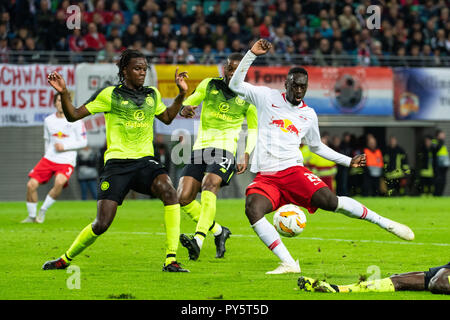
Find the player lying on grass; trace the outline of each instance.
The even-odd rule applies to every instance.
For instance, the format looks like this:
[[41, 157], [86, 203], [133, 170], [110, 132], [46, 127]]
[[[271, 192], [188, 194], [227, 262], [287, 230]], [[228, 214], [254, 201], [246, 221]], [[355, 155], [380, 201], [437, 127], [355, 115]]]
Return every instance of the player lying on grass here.
[[302, 155], [299, 148], [302, 143], [308, 145], [311, 151], [338, 164], [349, 167], [360, 167], [365, 165], [365, 155], [360, 155], [350, 158], [333, 150], [322, 143], [318, 125], [318, 118], [314, 110], [303, 101], [308, 85], [308, 75], [306, 69], [295, 67], [290, 70], [285, 81], [286, 93], [263, 86], [255, 86], [243, 81], [249, 68], [257, 56], [267, 53], [271, 47], [271, 43], [261, 38], [254, 44], [241, 61], [230, 82], [230, 88], [256, 106], [258, 114], [258, 136], [251, 171], [258, 173], [246, 190], [245, 212], [253, 229], [266, 246], [281, 260], [281, 265], [269, 274], [291, 273], [300, 273], [299, 263], [293, 259], [274, 227], [264, 216], [269, 213], [286, 204], [291, 203], [307, 208], [310, 213], [314, 213], [318, 208], [344, 214], [350, 217], [362, 219], [373, 223], [405, 240], [413, 240], [414, 234], [410, 228], [379, 215], [352, 198], [341, 196], [337, 197], [326, 185], [323, 181], [304, 167]]
[[175, 74], [175, 82], [180, 92], [169, 108], [164, 105], [159, 92], [156, 88], [144, 86], [148, 65], [145, 56], [137, 50], [124, 50], [118, 63], [120, 84], [116, 86], [108, 86], [99, 90], [81, 107], [75, 108], [70, 101], [64, 80], [56, 71], [48, 76], [48, 81], [62, 96], [62, 106], [67, 119], [73, 122], [95, 113], [105, 112], [107, 148], [104, 155], [105, 163], [98, 185], [98, 193], [97, 216], [93, 223], [84, 228], [67, 251], [60, 258], [45, 263], [42, 269], [65, 269], [71, 261], [108, 229], [114, 219], [118, 207], [131, 188], [137, 192], [158, 197], [164, 203], [164, 217], [166, 233], [166, 259], [162, 271], [175, 272], [188, 272], [177, 263], [176, 258], [180, 232], [180, 207], [176, 192], [164, 166], [154, 158], [153, 141], [153, 122], [155, 117], [166, 124], [170, 124], [179, 111], [188, 87], [185, 80], [187, 72], [178, 73], [178, 68]]
[[[185, 212], [197, 223], [195, 235], [193, 237], [185, 234], [180, 235], [181, 244], [188, 249], [190, 259], [197, 260], [208, 230], [215, 234], [216, 258], [224, 257], [226, 240], [231, 234], [230, 230], [214, 221], [216, 210], [216, 202], [217, 194], [221, 187], [229, 184], [237, 167], [237, 174], [243, 173], [247, 168], [250, 154], [255, 146], [256, 140], [257, 119], [255, 106], [246, 102], [229, 89], [228, 84], [243, 55], [234, 52], [228, 58], [224, 68], [224, 78], [205, 78], [197, 87], [194, 93], [183, 102], [184, 106], [180, 113], [183, 117], [192, 118], [198, 105], [203, 101], [198, 132], [191, 156], [191, 162], [183, 168], [178, 188], [178, 192], [181, 209]], [[242, 124], [247, 117], [248, 131], [247, 144], [243, 159], [236, 165], [235, 157], [237, 149], [237, 142]], [[197, 192], [201, 192], [201, 202], [196, 201]]]
[[[60, 195], [63, 189], [68, 186], [68, 182], [74, 170], [76, 163], [77, 150], [83, 148], [87, 145], [86, 132], [83, 122], [73, 123], [67, 122], [62, 109], [61, 96], [58, 92], [54, 97], [53, 102], [57, 111], [44, 119], [44, 127], [45, 154], [30, 172], [27, 184], [26, 203], [28, 217], [21, 223], [44, 223], [46, 212], [55, 202]], [[38, 195], [37, 189], [40, 185], [47, 183], [51, 178], [55, 175], [54, 185], [49, 191], [39, 211], [37, 215]]]
[[450, 262], [445, 265], [438, 267], [431, 268], [427, 271], [421, 272], [412, 272], [393, 275], [387, 278], [369, 281], [364, 281], [348, 285], [339, 285], [329, 284], [328, 282], [305, 277], [299, 277], [298, 282], [300, 290], [310, 292], [346, 293], [357, 292], [384, 292], [407, 291], [430, 291], [437, 294], [450, 294]]

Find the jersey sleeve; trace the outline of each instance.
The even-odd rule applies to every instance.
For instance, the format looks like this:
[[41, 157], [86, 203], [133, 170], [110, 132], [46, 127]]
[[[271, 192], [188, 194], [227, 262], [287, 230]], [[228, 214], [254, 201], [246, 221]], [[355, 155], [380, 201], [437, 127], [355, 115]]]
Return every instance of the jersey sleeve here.
[[234, 73], [230, 81], [229, 86], [231, 90], [237, 94], [242, 96], [247, 101], [255, 105], [258, 109], [266, 105], [266, 97], [270, 94], [272, 89], [262, 86], [256, 86], [244, 81], [247, 74], [248, 70], [253, 62], [257, 57], [249, 50], [241, 61], [238, 67]]
[[74, 123], [72, 128], [73, 138], [68, 141], [63, 143], [64, 149], [64, 151], [70, 151], [80, 149], [86, 147], [87, 143], [87, 139], [85, 126], [83, 121], [79, 121]]
[[155, 91], [156, 95], [156, 107], [155, 114], [156, 116], [162, 114], [167, 108], [165, 104], [164, 104], [162, 100], [161, 95], [158, 89], [154, 87], [150, 87]]
[[203, 80], [202, 80], [191, 95], [185, 100], [183, 102], [183, 106], [187, 106], [189, 105], [193, 106], [197, 106], [205, 99], [206, 95], [207, 87], [212, 78], [207, 78]]
[[248, 129], [248, 133], [246, 147], [245, 152], [249, 154], [251, 153], [256, 145], [257, 139], [257, 112], [256, 108], [252, 103], [248, 108], [246, 116]]
[[[310, 150], [312, 152], [326, 159], [347, 167], [349, 167], [351, 162], [351, 158], [335, 151], [323, 143], [322, 144], [318, 123], [318, 118], [315, 112], [313, 114], [313, 123], [309, 129], [307, 134], [305, 135], [304, 139]], [[311, 155], [310, 165], [313, 165], [313, 155]]]
[[313, 122], [304, 138], [303, 137], [304, 144], [308, 145], [311, 150], [311, 147], [317, 147], [322, 143], [318, 124], [318, 118], [315, 112], [313, 112], [312, 117], [312, 122]]
[[108, 112], [111, 110], [112, 98], [112, 92], [115, 87], [113, 86], [108, 86], [108, 87], [97, 90], [84, 104], [88, 111], [92, 114], [104, 112]]

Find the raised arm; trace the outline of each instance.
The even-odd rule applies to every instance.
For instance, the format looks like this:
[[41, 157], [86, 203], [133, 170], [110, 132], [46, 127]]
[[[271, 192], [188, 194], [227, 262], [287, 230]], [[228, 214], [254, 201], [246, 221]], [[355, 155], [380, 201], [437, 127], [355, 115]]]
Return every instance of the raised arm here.
[[249, 50], [241, 61], [238, 67], [234, 73], [230, 81], [229, 86], [235, 93], [241, 95], [246, 100], [252, 103], [257, 107], [258, 107], [260, 100], [264, 95], [263, 90], [269, 90], [265, 87], [255, 86], [250, 84], [244, 81], [249, 68], [258, 55], [262, 55], [269, 51], [272, 45], [268, 40], [260, 39], [252, 46], [251, 50]]
[[61, 98], [62, 108], [67, 121], [72, 122], [79, 120], [91, 114], [84, 105], [78, 108], [75, 108], [72, 103], [69, 91], [67, 90], [65, 82], [62, 76], [56, 72], [48, 74], [48, 82], [55, 90], [61, 94]]
[[195, 116], [195, 111], [196, 109], [201, 103], [205, 98], [206, 94], [206, 90], [211, 78], [207, 78], [203, 80], [202, 80], [196, 88], [194, 92], [185, 100], [183, 101], [183, 105], [181, 110], [180, 113], [181, 116], [187, 118], [191, 118]]
[[175, 72], [175, 82], [179, 90], [179, 93], [172, 103], [171, 107], [166, 108], [164, 112], [156, 116], [159, 120], [166, 124], [170, 124], [180, 111], [182, 104], [188, 89], [188, 86], [185, 80], [188, 77], [187, 72], [182, 72], [178, 74], [178, 67]]

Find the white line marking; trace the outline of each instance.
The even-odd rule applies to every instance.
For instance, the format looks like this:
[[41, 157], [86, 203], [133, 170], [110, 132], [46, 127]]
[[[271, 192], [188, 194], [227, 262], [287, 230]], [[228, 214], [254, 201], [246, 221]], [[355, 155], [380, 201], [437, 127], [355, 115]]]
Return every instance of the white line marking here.
[[[348, 242], [354, 242], [373, 243], [390, 244], [413, 245], [423, 245], [444, 246], [450, 246], [450, 243], [430, 243], [403, 241], [390, 241], [376, 240], [354, 239], [345, 239], [331, 238], [309, 237], [304, 237], [300, 236], [292, 239], [299, 240], [308, 240], [325, 241]], [[111, 233], [120, 234], [125, 234], [148, 235], [155, 235], [162, 236], [166, 233], [156, 232], [129, 232], [115, 231], [117, 232], [112, 231]], [[257, 235], [252, 235], [232, 234], [231, 238], [232, 237], [245, 238], [257, 238]]]
[[[310, 237], [306, 237], [301, 236], [291, 239], [300, 240], [326, 241], [347, 242], [355, 242], [372, 243], [389, 244], [412, 245], [427, 246], [425, 245], [438, 246], [443, 246], [445, 247], [450, 246], [450, 243], [430, 243], [403, 241], [391, 241], [377, 240], [355, 239], [348, 239], [330, 238]], [[161, 236], [165, 236], [165, 233], [159, 232], [137, 232], [115, 231], [107, 231], [108, 234], [120, 234], [143, 235], [147, 235], [151, 236], [154, 235]], [[232, 234], [232, 237], [241, 238], [257, 238], [257, 235], [252, 235]], [[80, 230], [63, 230], [57, 232], [66, 232], [75, 233]], [[5, 232], [5, 231], [16, 232], [15, 230], [5, 230], [0, 228], [0, 231]]]

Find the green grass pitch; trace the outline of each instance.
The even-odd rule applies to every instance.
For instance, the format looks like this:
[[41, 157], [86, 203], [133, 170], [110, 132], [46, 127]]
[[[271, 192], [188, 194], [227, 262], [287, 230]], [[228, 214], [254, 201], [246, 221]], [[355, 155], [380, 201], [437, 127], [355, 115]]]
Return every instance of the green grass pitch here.
[[[80, 289], [74, 288], [73, 276], [65, 270], [44, 271], [40, 268], [45, 261], [60, 256], [70, 245], [80, 230], [94, 220], [96, 213], [96, 202], [59, 201], [49, 210], [44, 224], [25, 225], [18, 223], [27, 216], [25, 202], [0, 202], [0, 300], [15, 299], [102, 299], [121, 298], [163, 300], [203, 300], [208, 299], [249, 300], [388, 299], [450, 299], [450, 296], [419, 292], [332, 294], [299, 292], [297, 285], [298, 274], [268, 275], [264, 273], [277, 267], [278, 260], [255, 235], [244, 214], [244, 199], [218, 200], [216, 217], [218, 222], [230, 228], [233, 234], [227, 243], [227, 251], [224, 259], [216, 259], [213, 235], [208, 236], [198, 261], [189, 261], [186, 249], [179, 245], [178, 260], [192, 272], [185, 274], [165, 273], [161, 271], [165, 253], [165, 238], [163, 222], [163, 207], [160, 201], [149, 200], [127, 201], [121, 206], [110, 229], [71, 263], [80, 269]], [[416, 239], [412, 242], [406, 242], [370, 223], [346, 217], [340, 214], [321, 211], [307, 215], [308, 222], [304, 232], [296, 238], [282, 238], [293, 256], [299, 259], [303, 275], [327, 280], [337, 284], [355, 283], [361, 275], [376, 276], [377, 269], [381, 277], [403, 272], [427, 270], [431, 267], [447, 263], [450, 259], [450, 198], [360, 198], [361, 202], [378, 213], [408, 225], [415, 231]], [[195, 229], [194, 223], [182, 212], [181, 233], [192, 233]], [[267, 218], [272, 222], [272, 214]]]

